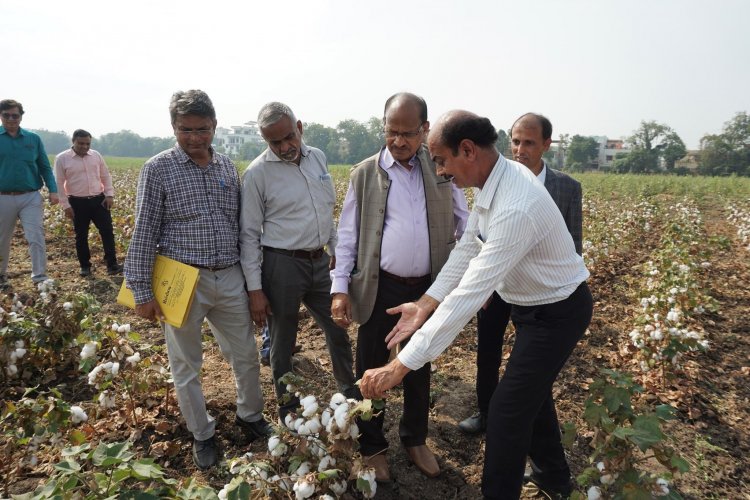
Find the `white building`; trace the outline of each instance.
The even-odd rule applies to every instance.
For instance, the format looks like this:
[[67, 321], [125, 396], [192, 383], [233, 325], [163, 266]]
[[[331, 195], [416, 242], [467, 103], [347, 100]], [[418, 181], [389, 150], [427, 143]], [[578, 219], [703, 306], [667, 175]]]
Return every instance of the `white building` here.
[[596, 136], [595, 138], [599, 144], [599, 151], [597, 161], [597, 169], [610, 169], [618, 154], [626, 154], [630, 152], [630, 148], [626, 146], [623, 140], [617, 139], [609, 139], [605, 136]]
[[253, 121], [249, 121], [242, 125], [232, 126], [228, 129], [223, 127], [217, 127], [213, 143], [216, 146], [223, 147], [224, 153], [231, 156], [238, 155], [243, 144], [247, 142], [259, 144], [264, 142], [258, 127], [257, 122]]

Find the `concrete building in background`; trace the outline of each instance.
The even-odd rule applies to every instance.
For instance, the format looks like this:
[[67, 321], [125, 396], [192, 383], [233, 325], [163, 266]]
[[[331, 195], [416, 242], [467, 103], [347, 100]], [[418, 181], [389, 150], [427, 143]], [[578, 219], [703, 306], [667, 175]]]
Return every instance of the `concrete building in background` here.
[[626, 154], [630, 152], [630, 148], [626, 146], [624, 141], [620, 139], [609, 139], [605, 136], [595, 136], [595, 138], [599, 143], [599, 152], [596, 164], [596, 170], [606, 170], [610, 169], [618, 154]]
[[217, 127], [213, 143], [216, 147], [222, 147], [225, 155], [233, 156], [238, 155], [243, 145], [248, 142], [256, 144], [262, 144], [264, 143], [256, 121], [249, 121], [242, 125], [234, 125], [229, 128]]

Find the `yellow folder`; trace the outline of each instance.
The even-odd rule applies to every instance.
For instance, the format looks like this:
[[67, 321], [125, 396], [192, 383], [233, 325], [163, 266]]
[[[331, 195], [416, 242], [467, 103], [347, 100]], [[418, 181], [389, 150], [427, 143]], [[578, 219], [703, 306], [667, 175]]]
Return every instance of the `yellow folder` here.
[[[199, 269], [158, 254], [157, 253], [152, 274], [152, 289], [167, 323], [176, 327], [182, 327], [190, 309], [199, 277]], [[116, 302], [131, 308], [135, 308], [135, 301], [131, 290], [127, 288], [124, 279], [117, 297]]]

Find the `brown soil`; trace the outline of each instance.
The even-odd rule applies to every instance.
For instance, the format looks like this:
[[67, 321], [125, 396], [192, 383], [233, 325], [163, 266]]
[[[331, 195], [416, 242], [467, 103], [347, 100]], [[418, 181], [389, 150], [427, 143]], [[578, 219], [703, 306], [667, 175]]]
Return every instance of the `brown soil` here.
[[[679, 407], [679, 419], [669, 426], [677, 448], [691, 464], [692, 471], [676, 480], [675, 487], [685, 498], [749, 498], [750, 484], [750, 379], [750, 255], [736, 243], [732, 227], [726, 225], [725, 215], [719, 210], [704, 211], [708, 236], [723, 236], [733, 242], [729, 248], [715, 252], [711, 261], [711, 295], [720, 303], [720, 312], [705, 317], [704, 326], [712, 347], [707, 353], [692, 356], [690, 375], [678, 388], [666, 387], [646, 395], [647, 400], [671, 402]], [[484, 449], [484, 437], [466, 437], [455, 425], [474, 411], [475, 329], [473, 321], [435, 364], [428, 445], [435, 452], [443, 472], [437, 479], [427, 479], [412, 465], [398, 442], [398, 423], [402, 396], [398, 388], [391, 392], [385, 425], [391, 445], [388, 455], [394, 482], [379, 486], [377, 498], [450, 499], [481, 498], [480, 486]], [[635, 248], [594, 271], [590, 282], [595, 298], [594, 322], [556, 383], [555, 392], [560, 422], [572, 421], [584, 428], [581, 416], [586, 394], [585, 386], [602, 366], [623, 367], [617, 348], [626, 342], [631, 327], [635, 301], [628, 293], [628, 282], [637, 272], [634, 267], [648, 256]], [[122, 278], [106, 276], [104, 263], [97, 262], [91, 278], [79, 278], [71, 231], [68, 235], [48, 239], [49, 273], [65, 292], [84, 291], [94, 294], [112, 318], [129, 323], [151, 343], [162, 344], [161, 331], [113, 302]], [[219, 489], [227, 480], [216, 471], [205, 473], [195, 469], [190, 458], [190, 439], [172, 402], [166, 410], [161, 400], [150, 412], [152, 426], [145, 426], [137, 443], [138, 453], [154, 455], [172, 478], [194, 477]], [[264, 453], [265, 443], [257, 442], [247, 446], [234, 433], [234, 390], [230, 371], [214, 342], [206, 348], [203, 383], [210, 411], [218, 418], [218, 433], [226, 456], [237, 456], [249, 451]], [[313, 321], [301, 313], [299, 342], [303, 347], [296, 370], [307, 376], [321, 396], [336, 392], [323, 336]], [[9, 277], [15, 291], [30, 290], [30, 267], [25, 243], [19, 227], [13, 243]], [[12, 485], [15, 492], [29, 491], [44, 477], [55, 457], [40, 460], [40, 468]], [[582, 434], [568, 456], [574, 474], [588, 465], [588, 437]], [[268, 417], [276, 416], [269, 368], [262, 366], [261, 373]], [[132, 431], [125, 425], [101, 426], [103, 440], [122, 439]], [[524, 489], [523, 498], [537, 498], [535, 489]], [[93, 238], [92, 254], [99, 257], [103, 253]], [[512, 332], [508, 333], [506, 352], [512, 346]], [[675, 401], [675, 390], [683, 391]], [[125, 420], [116, 413], [111, 418]], [[156, 427], [160, 421], [169, 425]], [[355, 330], [349, 330], [354, 341]]]

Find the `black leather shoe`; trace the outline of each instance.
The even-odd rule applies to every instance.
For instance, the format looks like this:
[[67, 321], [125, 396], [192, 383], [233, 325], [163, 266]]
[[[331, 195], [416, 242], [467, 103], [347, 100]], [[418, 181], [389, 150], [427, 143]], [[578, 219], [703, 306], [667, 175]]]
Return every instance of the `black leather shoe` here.
[[79, 274], [83, 277], [87, 277], [91, 275], [91, 268], [89, 267], [81, 267]]
[[471, 416], [465, 419], [458, 424], [460, 430], [468, 434], [478, 434], [486, 431], [487, 425], [487, 414], [480, 412], [476, 412]]
[[115, 266], [111, 266], [107, 268], [107, 274], [110, 275], [117, 275], [123, 272], [124, 266], [120, 264], [116, 264]]
[[534, 473], [527, 471], [524, 475], [524, 483], [530, 483], [536, 486], [540, 491], [546, 495], [552, 500], [564, 500], [569, 498], [572, 493], [573, 489], [570, 483], [562, 486], [552, 486], [539, 479]]
[[236, 416], [235, 419], [235, 423], [239, 426], [246, 438], [251, 442], [258, 438], [261, 438], [269, 436], [274, 432], [273, 426], [267, 421], [262, 416], [260, 420], [253, 422], [247, 422]]
[[192, 456], [196, 466], [201, 469], [207, 469], [217, 464], [218, 460], [218, 451], [215, 439], [213, 436], [206, 440], [199, 440], [193, 439]]

